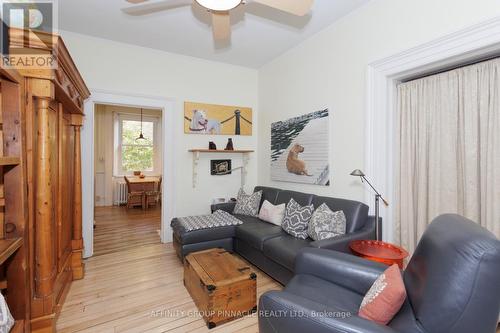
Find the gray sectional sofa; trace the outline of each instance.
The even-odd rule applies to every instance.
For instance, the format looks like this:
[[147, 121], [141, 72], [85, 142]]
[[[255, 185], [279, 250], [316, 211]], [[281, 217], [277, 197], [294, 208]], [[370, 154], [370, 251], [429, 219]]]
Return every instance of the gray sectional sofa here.
[[[375, 218], [368, 215], [368, 206], [360, 202], [343, 199], [319, 196], [305, 193], [258, 186], [253, 191], [263, 191], [261, 205], [265, 199], [274, 204], [288, 203], [291, 198], [303, 205], [313, 204], [315, 208], [325, 203], [334, 211], [342, 210], [347, 218], [346, 235], [320, 241], [298, 239], [286, 233], [278, 226], [263, 221], [255, 217], [234, 215], [244, 223], [237, 226], [229, 226], [186, 232], [177, 219], [173, 219], [171, 223], [173, 231], [173, 244], [180, 259], [192, 252], [218, 247], [224, 248], [237, 253], [284, 285], [293, 277], [295, 257], [302, 248], [322, 248], [349, 253], [349, 244], [352, 240], [363, 239], [375, 239]], [[213, 205], [212, 210], [221, 209], [232, 213], [236, 203]]]

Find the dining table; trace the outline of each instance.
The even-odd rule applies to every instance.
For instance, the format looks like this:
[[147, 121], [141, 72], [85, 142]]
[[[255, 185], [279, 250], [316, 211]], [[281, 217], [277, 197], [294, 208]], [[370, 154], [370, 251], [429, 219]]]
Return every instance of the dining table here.
[[126, 176], [127, 180], [132, 184], [154, 184], [159, 182], [159, 177], [151, 176], [147, 176], [142, 178], [139, 176]]
[[[160, 181], [160, 177], [150, 176], [143, 177], [135, 176], [124, 176], [129, 183], [130, 187], [129, 192], [143, 192], [145, 193], [151, 191], [157, 191], [157, 185]], [[143, 209], [148, 204], [143, 199]]]

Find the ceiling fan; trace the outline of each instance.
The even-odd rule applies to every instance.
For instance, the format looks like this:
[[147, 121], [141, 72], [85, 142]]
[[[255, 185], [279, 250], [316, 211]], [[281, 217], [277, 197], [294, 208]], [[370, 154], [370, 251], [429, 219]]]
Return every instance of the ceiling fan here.
[[125, 0], [135, 5], [122, 9], [125, 13], [136, 16], [190, 5], [194, 2], [207, 9], [212, 15], [212, 27], [215, 40], [222, 40], [229, 39], [231, 33], [230, 18], [229, 11], [248, 2], [253, 2], [268, 6], [297, 16], [304, 16], [310, 11], [314, 0], [165, 0], [161, 1], [141, 0]]

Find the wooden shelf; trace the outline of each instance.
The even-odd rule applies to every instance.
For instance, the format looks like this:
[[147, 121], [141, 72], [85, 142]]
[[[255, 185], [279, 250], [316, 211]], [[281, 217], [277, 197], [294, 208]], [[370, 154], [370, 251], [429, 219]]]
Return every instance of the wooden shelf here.
[[20, 158], [18, 157], [6, 157], [2, 156], [1, 158], [0, 156], [0, 166], [17, 165], [20, 163]]
[[14, 238], [12, 239], [1, 239], [0, 242], [0, 265], [2, 265], [16, 250], [20, 248], [23, 242], [23, 238]]
[[251, 153], [255, 151], [253, 150], [219, 150], [201, 149], [190, 149], [189, 152], [191, 152], [196, 153], [194, 152], [201, 153]]

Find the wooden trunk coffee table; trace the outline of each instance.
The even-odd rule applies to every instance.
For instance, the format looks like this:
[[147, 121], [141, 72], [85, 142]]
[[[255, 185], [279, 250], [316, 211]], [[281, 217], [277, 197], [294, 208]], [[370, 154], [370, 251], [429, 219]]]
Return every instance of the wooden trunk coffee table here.
[[221, 324], [256, 311], [256, 284], [257, 276], [250, 266], [239, 258], [223, 249], [211, 249], [192, 253], [185, 257], [184, 268], [184, 284], [209, 328], [213, 328]]

